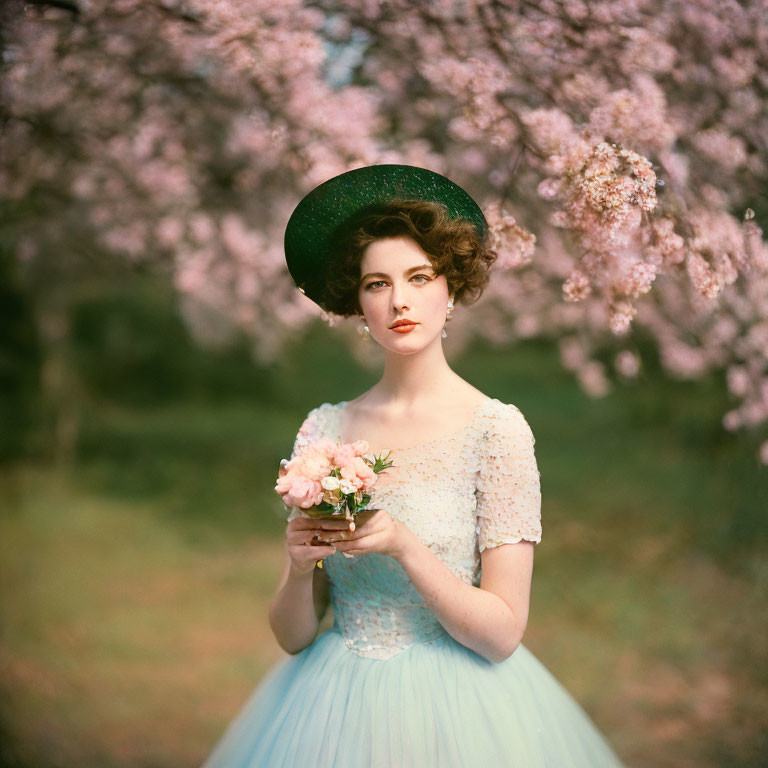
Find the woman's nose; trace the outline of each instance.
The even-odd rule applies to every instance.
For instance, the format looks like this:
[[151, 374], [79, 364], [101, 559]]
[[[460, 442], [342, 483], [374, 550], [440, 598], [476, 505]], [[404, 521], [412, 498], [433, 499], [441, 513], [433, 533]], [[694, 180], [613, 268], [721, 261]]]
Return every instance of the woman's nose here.
[[397, 312], [403, 311], [409, 309], [408, 301], [406, 294], [407, 292], [405, 287], [396, 284], [393, 288], [392, 301], [394, 310]]

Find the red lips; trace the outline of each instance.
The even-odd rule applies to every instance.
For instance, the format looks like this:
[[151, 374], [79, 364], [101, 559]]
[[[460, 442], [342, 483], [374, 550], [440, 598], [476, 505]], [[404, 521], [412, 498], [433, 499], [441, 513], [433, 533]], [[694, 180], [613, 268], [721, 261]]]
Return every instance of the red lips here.
[[403, 318], [396, 321], [390, 328], [393, 329], [400, 326], [405, 325], [416, 325], [415, 321], [412, 321], [406, 318]]

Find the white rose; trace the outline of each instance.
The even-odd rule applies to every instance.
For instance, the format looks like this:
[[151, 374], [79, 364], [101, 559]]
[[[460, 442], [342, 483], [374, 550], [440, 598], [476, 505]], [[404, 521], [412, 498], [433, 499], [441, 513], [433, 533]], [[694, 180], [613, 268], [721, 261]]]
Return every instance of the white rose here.
[[342, 493], [347, 494], [354, 493], [356, 490], [355, 486], [349, 481], [346, 479], [342, 479], [339, 484], [339, 487]]
[[325, 476], [321, 481], [321, 485], [324, 489], [329, 490], [335, 490], [339, 488], [339, 481], [336, 477], [332, 476]]

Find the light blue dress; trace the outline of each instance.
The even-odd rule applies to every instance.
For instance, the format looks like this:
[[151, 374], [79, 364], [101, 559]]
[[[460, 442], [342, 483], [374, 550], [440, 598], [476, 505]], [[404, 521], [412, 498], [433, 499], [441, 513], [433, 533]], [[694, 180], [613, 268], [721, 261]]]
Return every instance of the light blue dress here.
[[[282, 658], [264, 676], [214, 748], [202, 768], [488, 768], [618, 768], [623, 765], [579, 704], [522, 643], [501, 663], [493, 663], [452, 638], [425, 604], [397, 560], [377, 553], [348, 557], [339, 551], [324, 560], [335, 624], [299, 653]], [[486, 548], [524, 540], [541, 542], [541, 492], [532, 431], [518, 408], [489, 397], [474, 412], [469, 423], [441, 438], [391, 452], [398, 472], [379, 474], [373, 502], [407, 525], [458, 579], [479, 587], [482, 553]], [[319, 437], [340, 440], [341, 404], [325, 403], [310, 412], [297, 434], [293, 456]], [[290, 508], [288, 520], [302, 513], [298, 508]]]

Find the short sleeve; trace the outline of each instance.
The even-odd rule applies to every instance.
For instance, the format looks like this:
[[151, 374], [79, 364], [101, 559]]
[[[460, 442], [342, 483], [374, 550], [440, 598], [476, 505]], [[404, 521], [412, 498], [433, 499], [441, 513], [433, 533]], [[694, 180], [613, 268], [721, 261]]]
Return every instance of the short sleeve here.
[[[291, 460], [296, 456], [307, 446], [319, 438], [319, 434], [320, 406], [310, 411], [297, 432], [290, 458]], [[300, 507], [296, 506], [290, 506], [283, 504], [287, 513], [286, 522], [300, 516], [302, 511]]]
[[534, 451], [535, 438], [530, 427], [519, 409], [512, 405], [502, 403], [498, 411], [489, 415], [487, 430], [481, 439], [476, 490], [476, 505], [478, 544], [480, 553], [487, 548], [526, 540], [538, 543], [541, 539], [541, 494], [540, 477]]

